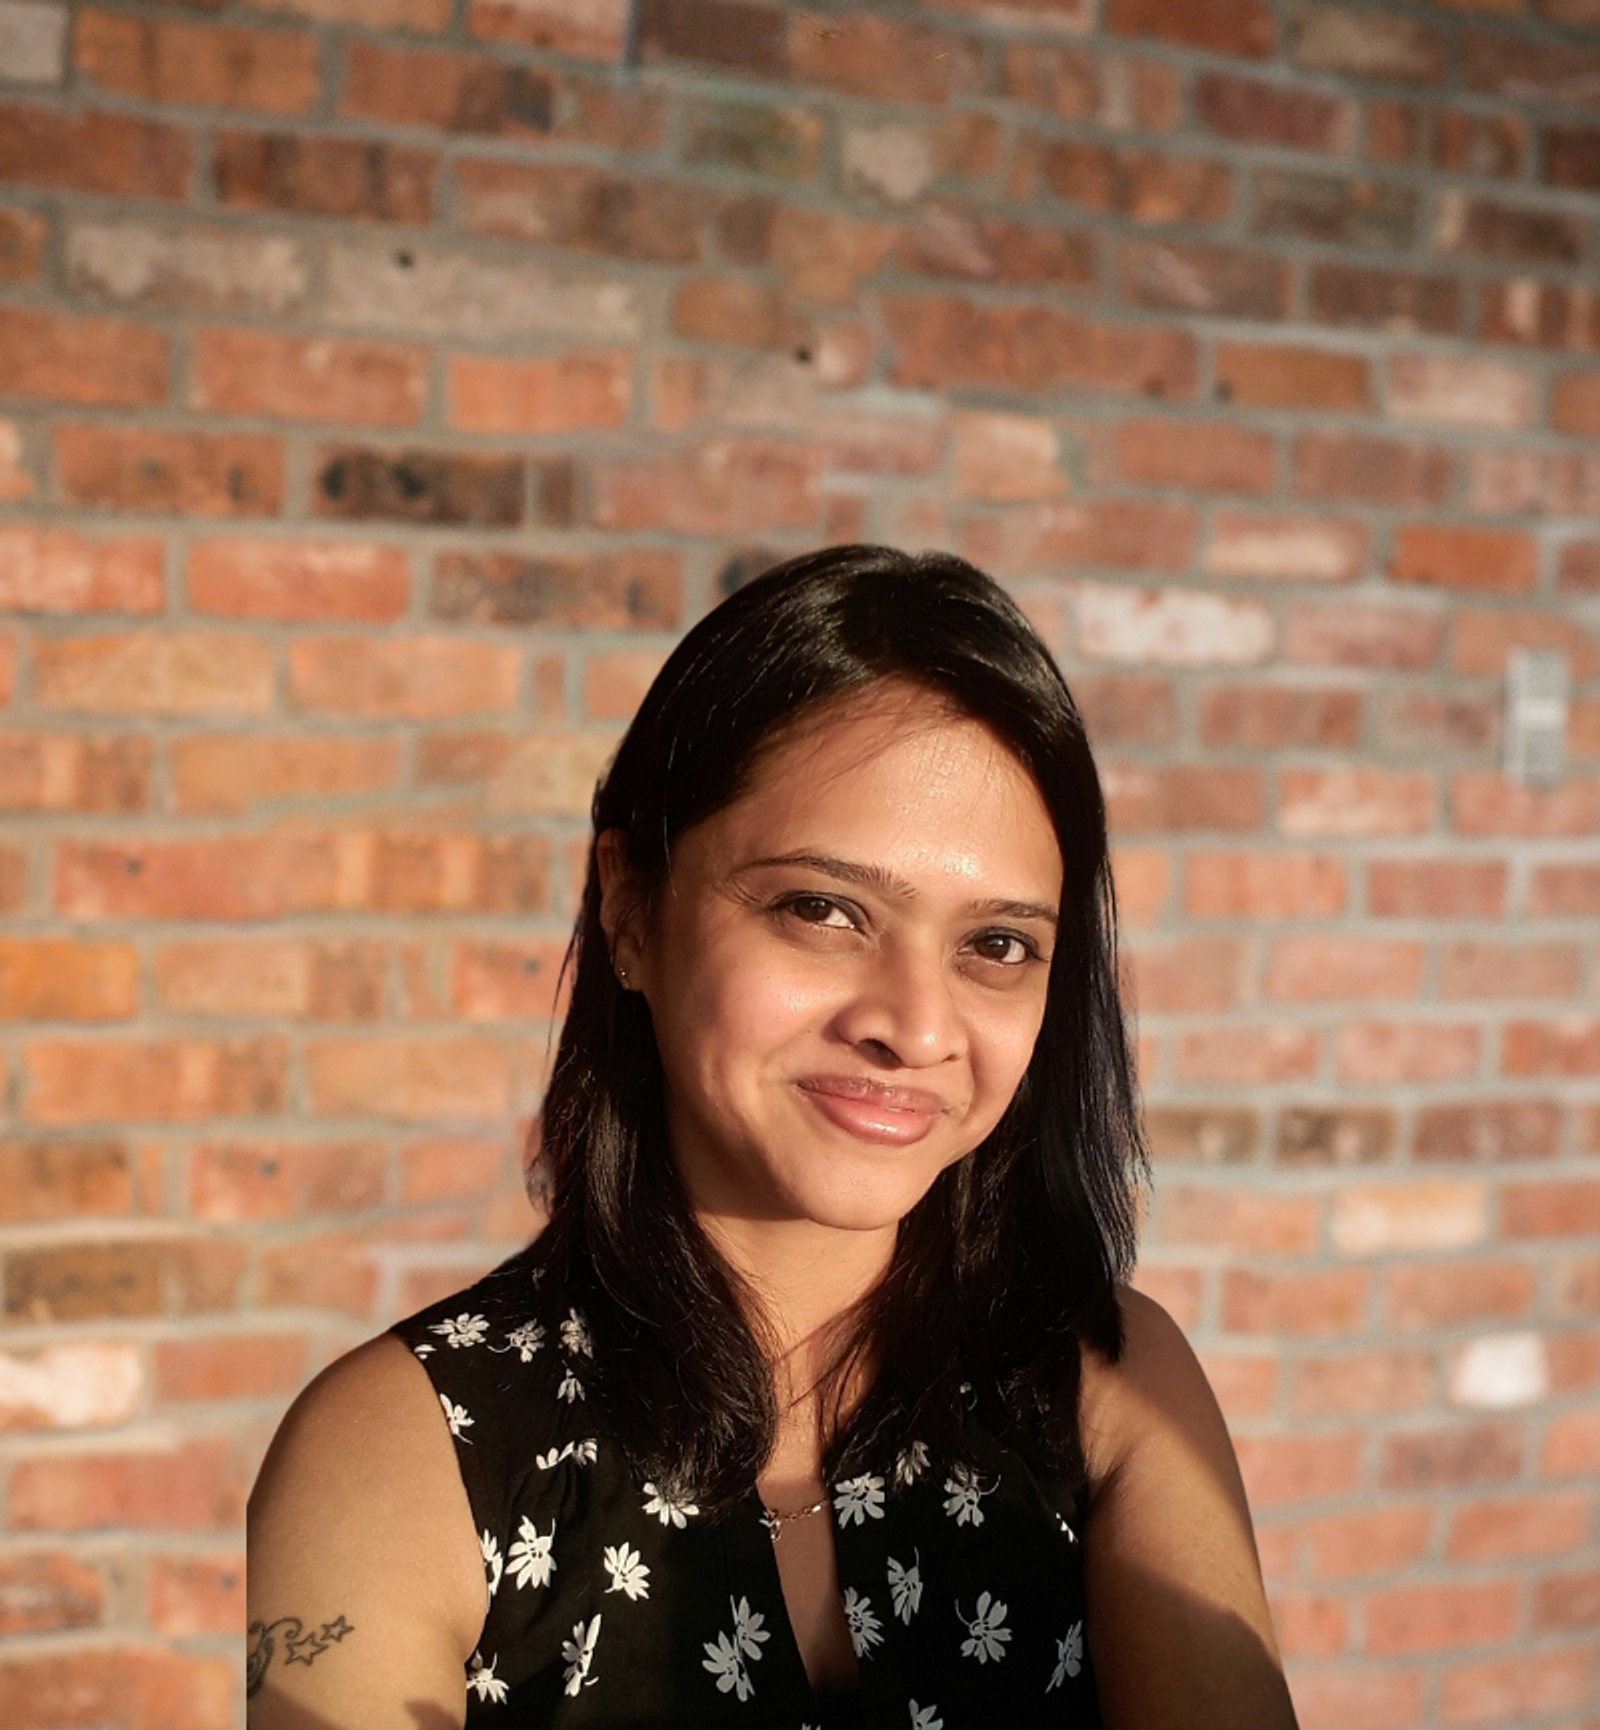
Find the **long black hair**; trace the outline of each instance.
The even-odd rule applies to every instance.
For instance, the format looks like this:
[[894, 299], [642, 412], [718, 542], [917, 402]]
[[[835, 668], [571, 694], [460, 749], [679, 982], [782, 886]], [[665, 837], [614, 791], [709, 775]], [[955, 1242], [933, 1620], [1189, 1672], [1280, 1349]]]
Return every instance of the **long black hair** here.
[[[833, 1478], [892, 1460], [917, 1441], [952, 1463], [968, 1457], [965, 1416], [1071, 1480], [1083, 1473], [1076, 1412], [1082, 1340], [1114, 1359], [1122, 1343], [1115, 1287], [1131, 1271], [1143, 1148], [1117, 979], [1113, 901], [1103, 799], [1081, 719], [1057, 666], [1018, 608], [991, 579], [955, 556], [846, 545], [792, 559], [739, 589], [690, 630], [655, 679], [593, 798], [593, 836], [617, 829], [645, 894], [667, 883], [676, 838], [740, 797], [763, 757], [824, 709], [885, 683], [919, 688], [990, 729], [1029, 771], [1049, 811], [1064, 864], [1063, 898], [1041, 1029], [1029, 1067], [1010, 1105], [983, 1144], [942, 1173], [901, 1225], [888, 1272], [848, 1319], [834, 1362], [826, 1467]], [[778, 1414], [751, 1298], [699, 1225], [678, 1178], [667, 1137], [661, 1067], [646, 1003], [617, 984], [600, 920], [600, 888], [593, 842], [571, 956], [572, 990], [541, 1126], [552, 1220], [535, 1251], [586, 1315], [604, 1368], [595, 1386], [611, 1426], [642, 1472], [716, 1510], [742, 1499], [772, 1452]], [[865, 1390], [847, 1410], [841, 1390], [865, 1382]]]

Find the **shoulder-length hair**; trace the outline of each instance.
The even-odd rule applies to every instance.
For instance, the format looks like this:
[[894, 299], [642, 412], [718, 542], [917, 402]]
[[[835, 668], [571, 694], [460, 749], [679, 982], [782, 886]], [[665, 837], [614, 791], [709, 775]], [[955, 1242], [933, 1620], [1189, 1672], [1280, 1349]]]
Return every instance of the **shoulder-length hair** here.
[[[837, 1334], [824, 1437], [829, 1477], [878, 1468], [919, 1440], [949, 1462], [968, 1458], [967, 1415], [1050, 1470], [1082, 1481], [1077, 1416], [1081, 1341], [1114, 1358], [1122, 1343], [1115, 1287], [1131, 1271], [1143, 1149], [1118, 981], [1104, 802], [1081, 718], [1050, 654], [1014, 603], [991, 579], [955, 556], [846, 545], [792, 559], [739, 589], [688, 632], [653, 683], [593, 798], [593, 835], [616, 829], [647, 896], [668, 882], [676, 838], [738, 798], [764, 756], [825, 709], [887, 682], [922, 689], [990, 729], [1029, 771], [1049, 811], [1065, 868], [1062, 903], [1041, 1031], [1026, 1075], [994, 1131], [968, 1156], [944, 1171], [901, 1224], [889, 1270]], [[746, 1496], [775, 1443], [776, 1411], [757, 1305], [699, 1226], [678, 1177], [666, 1135], [662, 1073], [647, 1005], [615, 980], [601, 923], [594, 843], [571, 954], [572, 993], [545, 1105], [542, 1141], [552, 1219], [537, 1252], [584, 1311], [605, 1367], [595, 1390], [619, 1439], [644, 1475], [689, 1490], [708, 1511]]]

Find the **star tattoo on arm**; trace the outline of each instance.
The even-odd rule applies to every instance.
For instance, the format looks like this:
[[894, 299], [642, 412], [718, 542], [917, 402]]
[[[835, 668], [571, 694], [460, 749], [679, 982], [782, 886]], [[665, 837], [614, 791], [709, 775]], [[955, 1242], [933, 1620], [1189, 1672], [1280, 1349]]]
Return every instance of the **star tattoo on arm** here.
[[247, 1698], [258, 1694], [281, 1644], [284, 1665], [303, 1664], [309, 1666], [323, 1653], [355, 1631], [342, 1614], [316, 1628], [307, 1629], [300, 1617], [291, 1616], [281, 1617], [272, 1622], [255, 1621], [249, 1624], [246, 1687]]

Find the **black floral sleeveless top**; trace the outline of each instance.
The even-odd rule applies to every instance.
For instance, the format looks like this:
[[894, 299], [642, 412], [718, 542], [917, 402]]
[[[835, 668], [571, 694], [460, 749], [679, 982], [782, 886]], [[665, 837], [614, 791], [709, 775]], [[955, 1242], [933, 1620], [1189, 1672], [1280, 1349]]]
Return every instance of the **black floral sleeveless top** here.
[[787, 1615], [770, 1532], [757, 1494], [716, 1520], [636, 1474], [593, 1416], [587, 1393], [598, 1366], [584, 1317], [541, 1284], [531, 1251], [524, 1251], [471, 1287], [394, 1327], [427, 1368], [448, 1425], [479, 1534], [490, 1608], [466, 1676], [468, 1730], [822, 1730], [841, 1725], [874, 1730], [1101, 1730], [1085, 1639], [1081, 1502], [1051, 1493], [1018, 1456], [975, 1428], [970, 1435], [976, 1467], [942, 1470], [919, 1443], [878, 1471], [834, 1484], [831, 1499], [840, 1588], [861, 1678], [857, 1694], [826, 1696], [811, 1689]]

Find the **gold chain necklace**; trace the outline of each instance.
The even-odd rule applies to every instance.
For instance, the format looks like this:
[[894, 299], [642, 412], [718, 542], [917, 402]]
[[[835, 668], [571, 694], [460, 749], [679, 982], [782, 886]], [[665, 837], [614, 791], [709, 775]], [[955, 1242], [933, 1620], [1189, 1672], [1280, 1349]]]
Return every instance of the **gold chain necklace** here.
[[774, 1509], [762, 1501], [763, 1512], [774, 1544], [779, 1541], [784, 1526], [810, 1517], [822, 1512], [827, 1505], [827, 1498], [825, 1497], [811, 1505], [800, 1509], [785, 1511]]

